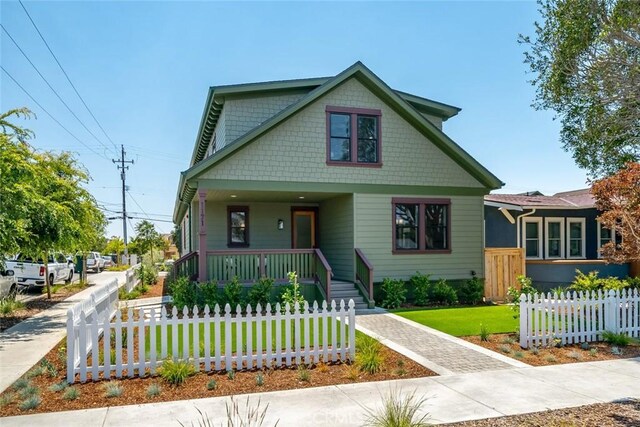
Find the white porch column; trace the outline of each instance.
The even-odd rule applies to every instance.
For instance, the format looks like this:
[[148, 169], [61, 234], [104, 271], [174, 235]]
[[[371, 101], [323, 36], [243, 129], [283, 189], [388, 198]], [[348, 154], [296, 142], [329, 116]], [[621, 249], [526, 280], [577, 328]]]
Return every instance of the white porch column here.
[[198, 191], [199, 205], [199, 255], [198, 278], [199, 282], [207, 282], [207, 265], [206, 246], [207, 230], [205, 218], [205, 209], [206, 201], [205, 203], [206, 191], [202, 190]]

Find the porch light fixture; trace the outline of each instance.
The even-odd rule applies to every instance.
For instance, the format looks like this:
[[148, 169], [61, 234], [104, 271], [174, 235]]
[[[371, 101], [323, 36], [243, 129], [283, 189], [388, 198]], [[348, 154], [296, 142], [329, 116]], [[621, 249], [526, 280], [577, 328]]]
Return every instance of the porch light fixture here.
[[302, 196], [299, 196], [298, 199], [303, 199], [306, 197]]
[[277, 224], [278, 231], [279, 230], [283, 230], [284, 228], [284, 221], [282, 219], [278, 219]]
[[234, 194], [233, 194], [229, 196], [232, 198], [236, 198], [238, 196]]

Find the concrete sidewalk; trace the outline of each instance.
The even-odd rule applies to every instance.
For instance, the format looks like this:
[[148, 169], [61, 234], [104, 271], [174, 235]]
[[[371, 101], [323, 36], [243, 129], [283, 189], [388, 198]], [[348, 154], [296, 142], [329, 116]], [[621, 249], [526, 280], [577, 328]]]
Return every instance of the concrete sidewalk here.
[[[415, 390], [417, 396], [428, 398], [423, 408], [430, 416], [429, 421], [433, 423], [446, 423], [565, 408], [629, 398], [640, 398], [640, 358], [623, 360], [594, 362], [488, 371], [437, 377], [343, 385], [236, 396], [242, 409], [248, 396], [253, 407], [260, 401], [262, 406], [269, 405], [264, 425], [272, 425], [279, 419], [279, 426], [350, 426], [362, 424], [368, 408], [380, 408], [383, 396], [396, 388], [405, 394]], [[211, 425], [226, 425], [226, 404], [230, 401], [229, 397], [212, 398], [40, 414], [0, 419], [2, 427], [43, 425], [52, 426], [88, 425], [113, 426], [148, 425], [159, 426], [199, 425], [201, 411], [211, 418]]]
[[75, 304], [85, 299], [98, 288], [109, 283], [115, 278], [122, 284], [125, 280], [125, 272], [104, 272], [90, 277], [90, 286], [86, 289], [57, 304], [50, 309], [43, 311], [28, 319], [0, 333], [0, 393], [7, 388], [37, 363], [61, 340], [66, 336], [66, 321], [67, 310]]

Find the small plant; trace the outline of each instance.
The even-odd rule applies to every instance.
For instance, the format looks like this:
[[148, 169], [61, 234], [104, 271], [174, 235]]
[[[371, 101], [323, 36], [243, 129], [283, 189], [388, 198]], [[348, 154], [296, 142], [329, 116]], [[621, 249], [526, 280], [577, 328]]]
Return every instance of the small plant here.
[[396, 426], [411, 427], [421, 427], [430, 425], [427, 423], [428, 413], [418, 417], [418, 413], [426, 401], [426, 398], [419, 398], [415, 395], [415, 391], [402, 396], [400, 389], [391, 390], [387, 396], [383, 396], [383, 402], [382, 407], [378, 412], [367, 408], [365, 426], [376, 427]]
[[61, 381], [61, 382], [54, 384], [49, 387], [49, 391], [54, 392], [59, 392], [64, 390], [68, 387], [68, 383], [65, 381]]
[[531, 354], [535, 355], [535, 356], [539, 355], [540, 350], [539, 349], [539, 348], [535, 346], [533, 347], [529, 350]]
[[501, 341], [502, 344], [506, 344], [511, 345], [515, 343], [516, 342], [515, 339], [509, 336], [505, 336]]
[[430, 302], [436, 304], [449, 305], [453, 305], [457, 303], [457, 295], [454, 289], [449, 285], [445, 279], [440, 279], [434, 284], [429, 288], [429, 298]]
[[30, 382], [27, 378], [23, 377], [15, 381], [13, 385], [14, 390], [19, 391], [29, 386], [30, 386]]
[[233, 381], [235, 379], [236, 375], [235, 371], [232, 369], [230, 369], [227, 373], [227, 375], [228, 379]]
[[325, 373], [329, 371], [329, 368], [327, 364], [321, 361], [316, 366], [317, 371], [321, 373]]
[[499, 348], [501, 352], [505, 353], [506, 354], [510, 354], [512, 351], [511, 347], [509, 345], [503, 344], [502, 344]]
[[264, 310], [267, 304], [271, 302], [271, 295], [274, 284], [274, 280], [270, 278], [262, 277], [258, 282], [253, 284], [248, 294], [249, 303], [254, 309], [259, 303]]
[[0, 315], [4, 316], [8, 316], [14, 313], [14, 312], [25, 308], [25, 304], [22, 302], [14, 299], [16, 298], [6, 297], [0, 299]]
[[612, 355], [622, 355], [622, 350], [617, 346], [612, 346], [610, 350]]
[[592, 357], [597, 357], [598, 353], [598, 349], [596, 348], [591, 348], [589, 351], [589, 355]]
[[382, 285], [382, 290], [384, 294], [384, 298], [381, 304], [382, 307], [392, 309], [399, 308], [406, 300], [406, 292], [407, 294], [406, 283], [402, 280], [398, 279], [384, 278]]
[[[268, 404], [263, 408], [261, 408], [261, 402], [259, 398], [256, 406], [251, 406], [249, 398], [248, 396], [243, 408], [242, 409], [233, 396], [230, 399], [230, 405], [226, 403], [225, 404], [227, 416], [227, 426], [254, 426], [259, 427], [263, 425], [269, 405]], [[213, 425], [212, 423], [208, 424], [201, 424], [201, 425], [206, 426]], [[280, 421], [276, 421], [276, 425]]]
[[490, 333], [488, 328], [486, 325], [482, 324], [480, 324], [480, 332], [479, 337], [482, 342], [488, 342], [490, 337]]
[[394, 373], [398, 376], [403, 376], [407, 374], [407, 371], [403, 368], [397, 368]]
[[242, 287], [237, 276], [234, 276], [232, 280], [224, 286], [223, 291], [223, 300], [225, 304], [229, 304], [233, 312], [235, 312], [237, 305], [241, 304], [242, 292]]
[[13, 402], [15, 395], [14, 393], [6, 393], [0, 396], [0, 407], [3, 407]]
[[256, 384], [259, 388], [260, 387], [263, 385], [264, 385], [264, 377], [262, 373], [258, 373], [255, 378]]
[[33, 395], [38, 395], [39, 393], [39, 389], [35, 386], [30, 384], [26, 387], [22, 388], [18, 393], [21, 399], [22, 398], [26, 398]]
[[123, 392], [123, 388], [119, 382], [117, 381], [111, 381], [104, 386], [105, 388], [105, 396], [108, 398], [120, 397], [121, 396]]
[[76, 400], [79, 396], [79, 390], [75, 387], [68, 387], [65, 391], [63, 395], [63, 399], [68, 400]]
[[585, 350], [586, 351], [590, 349], [590, 347], [589, 343], [585, 342], [583, 342], [580, 346], [582, 350]]
[[159, 396], [161, 392], [161, 388], [158, 383], [153, 383], [147, 388], [146, 393], [147, 398], [151, 398]]
[[175, 386], [183, 384], [187, 378], [195, 374], [195, 367], [186, 361], [174, 361], [170, 359], [164, 361], [158, 372], [162, 378], [169, 383]]
[[419, 306], [426, 306], [429, 301], [429, 289], [431, 284], [429, 278], [430, 280], [430, 275], [426, 274], [421, 274], [420, 272], [416, 272], [416, 275], [412, 276], [409, 281], [414, 291], [414, 303]]
[[199, 287], [199, 294], [197, 298], [197, 305], [204, 308], [204, 306], [208, 305], [210, 309], [214, 308], [219, 299], [218, 294], [218, 283], [214, 280], [206, 283], [201, 284]]
[[356, 364], [360, 370], [369, 374], [375, 374], [381, 370], [384, 360], [382, 353], [382, 346], [380, 342], [374, 338], [367, 335], [359, 335], [356, 339]]
[[34, 368], [27, 372], [26, 377], [26, 378], [31, 379], [42, 375], [45, 373], [45, 369], [40, 366], [38, 366]]
[[557, 362], [557, 358], [553, 355], [549, 355], [544, 359], [549, 363], [555, 363]]
[[520, 315], [520, 298], [522, 294], [529, 295], [534, 295], [537, 291], [532, 284], [532, 279], [523, 275], [517, 276], [518, 285], [509, 287], [507, 293], [509, 302], [511, 303], [511, 308], [514, 313], [513, 316], [514, 319], [519, 319]]
[[519, 359], [523, 359], [524, 357], [524, 353], [521, 351], [515, 351], [513, 355], [514, 358]]
[[606, 330], [603, 334], [603, 340], [608, 343], [614, 346], [623, 347], [628, 346], [631, 342], [631, 338], [627, 335], [620, 333], [617, 334]]
[[476, 276], [472, 276], [469, 280], [464, 281], [462, 284], [458, 285], [455, 289], [457, 296], [458, 301], [463, 304], [475, 305], [483, 301], [484, 287], [483, 280]]
[[305, 382], [309, 382], [310, 380], [310, 373], [306, 366], [306, 365], [303, 364], [298, 366], [298, 379], [301, 381]]
[[562, 286], [557, 286], [559, 287], [551, 288], [548, 292], [552, 295], [560, 295], [567, 292], [567, 288], [566, 288]]
[[356, 381], [359, 379], [361, 371], [360, 370], [358, 366], [354, 364], [350, 365], [349, 364], [347, 371], [345, 375], [346, 378], [352, 381]]
[[300, 286], [298, 282], [298, 277], [296, 272], [289, 272], [288, 274], [289, 284], [281, 295], [282, 307], [283, 313], [286, 309], [286, 304], [288, 303], [290, 307], [290, 310], [294, 310], [295, 305], [296, 301], [302, 308], [305, 302], [304, 297], [300, 291]]
[[54, 378], [58, 376], [58, 372], [57, 368], [47, 359], [45, 358], [41, 360], [40, 365], [45, 370], [49, 377]]
[[576, 351], [572, 351], [568, 353], [567, 356], [568, 357], [577, 361], [583, 360], [582, 359], [583, 357], [581, 353]]
[[66, 363], [66, 349], [66, 345], [61, 345], [57, 350], [57, 357], [60, 362], [65, 363]]
[[36, 394], [35, 394], [28, 397], [22, 401], [19, 405], [19, 409], [24, 410], [29, 410], [37, 408], [40, 404], [41, 402], [41, 398]]
[[207, 382], [207, 389], [211, 391], [216, 389], [217, 387], [217, 383], [215, 379], [212, 379]]

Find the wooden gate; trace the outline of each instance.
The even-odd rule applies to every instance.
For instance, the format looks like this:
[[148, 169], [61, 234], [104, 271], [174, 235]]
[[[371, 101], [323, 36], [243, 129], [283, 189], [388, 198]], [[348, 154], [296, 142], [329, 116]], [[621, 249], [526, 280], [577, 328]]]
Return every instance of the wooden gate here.
[[485, 285], [484, 292], [485, 300], [490, 301], [504, 301], [508, 299], [507, 291], [510, 286], [517, 285], [516, 277], [520, 275], [525, 275], [526, 271], [524, 253], [524, 249], [520, 248], [485, 248]]

